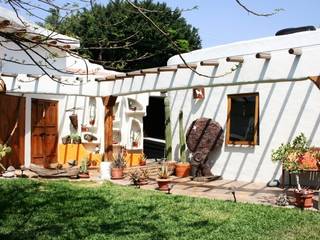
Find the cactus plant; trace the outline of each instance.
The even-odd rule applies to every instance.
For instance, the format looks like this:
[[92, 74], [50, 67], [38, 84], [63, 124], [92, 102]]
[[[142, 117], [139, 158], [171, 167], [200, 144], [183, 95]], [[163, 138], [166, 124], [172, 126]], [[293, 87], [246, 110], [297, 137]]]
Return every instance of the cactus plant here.
[[172, 160], [172, 138], [171, 123], [170, 116], [171, 110], [170, 105], [170, 101], [168, 96], [167, 95], [164, 99], [165, 113], [165, 158], [168, 160]]
[[185, 162], [187, 161], [186, 156], [186, 143], [184, 134], [183, 121], [183, 113], [181, 110], [179, 113], [179, 139], [180, 145], [179, 149], [180, 157], [180, 162], [186, 163]]

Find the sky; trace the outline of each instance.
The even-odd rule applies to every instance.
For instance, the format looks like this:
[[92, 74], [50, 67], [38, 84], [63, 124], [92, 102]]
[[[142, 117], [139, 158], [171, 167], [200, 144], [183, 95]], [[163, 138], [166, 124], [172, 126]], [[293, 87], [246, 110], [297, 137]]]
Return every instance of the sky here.
[[[172, 8], [189, 9], [197, 5], [199, 9], [183, 12], [183, 17], [185, 17], [188, 23], [199, 29], [199, 33], [202, 40], [202, 47], [204, 48], [233, 42], [258, 38], [272, 36], [280, 29], [291, 27], [296, 27], [308, 25], [313, 25], [320, 28], [319, 8], [320, 10], [320, 0], [241, 0], [241, 2], [251, 9], [261, 13], [268, 13], [278, 8], [283, 8], [284, 10], [273, 16], [269, 17], [259, 17], [249, 14], [232, 0], [158, 0], [161, 2], [165, 2]], [[108, 2], [108, 0], [96, 0], [102, 3]], [[57, 0], [60, 2], [67, 2], [67, 0]], [[4, 3], [0, 0], [0, 5]]]
[[285, 28], [309, 25], [320, 26], [320, 19], [319, 14], [320, 4], [320, 0], [241, 0], [247, 7], [258, 12], [267, 13], [272, 12], [274, 9], [281, 8], [285, 9], [272, 17], [259, 17], [249, 14], [244, 10], [238, 6], [234, 0], [165, 0], [166, 3], [173, 8], [177, 7], [185, 9], [190, 8], [197, 5], [200, 9], [182, 13], [189, 23], [199, 29], [200, 36], [202, 40], [202, 47], [209, 47], [232, 42], [272, 36], [279, 30]]

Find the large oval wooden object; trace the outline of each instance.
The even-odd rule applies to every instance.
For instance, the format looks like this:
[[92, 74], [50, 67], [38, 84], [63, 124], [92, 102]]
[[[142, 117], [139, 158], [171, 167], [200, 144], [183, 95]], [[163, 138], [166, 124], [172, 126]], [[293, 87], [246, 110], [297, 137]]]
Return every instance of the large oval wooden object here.
[[187, 146], [190, 152], [194, 153], [194, 160], [199, 162], [204, 161], [207, 157], [210, 151], [216, 146], [222, 144], [223, 132], [222, 128], [219, 123], [216, 122], [211, 119], [207, 118], [200, 118], [194, 121], [193, 121], [187, 132], [186, 139]]

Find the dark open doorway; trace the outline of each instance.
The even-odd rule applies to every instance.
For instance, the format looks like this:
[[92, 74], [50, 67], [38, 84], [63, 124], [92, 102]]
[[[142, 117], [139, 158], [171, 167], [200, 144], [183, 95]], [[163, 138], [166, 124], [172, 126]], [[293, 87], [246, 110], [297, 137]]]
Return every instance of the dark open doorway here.
[[144, 152], [148, 158], [152, 158], [159, 159], [164, 157], [165, 143], [164, 138], [165, 140], [165, 127], [164, 120], [165, 122], [164, 103], [164, 97], [158, 97], [150, 96], [149, 99], [149, 104], [147, 107], [147, 111], [146, 115], [143, 119], [144, 133]]

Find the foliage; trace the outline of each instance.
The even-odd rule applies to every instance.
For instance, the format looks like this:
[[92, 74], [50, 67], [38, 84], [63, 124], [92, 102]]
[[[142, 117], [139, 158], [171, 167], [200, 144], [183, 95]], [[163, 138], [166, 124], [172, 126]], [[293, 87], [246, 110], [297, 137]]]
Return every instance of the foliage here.
[[170, 176], [169, 169], [168, 171], [168, 166], [166, 164], [162, 164], [158, 174], [158, 177], [161, 179], [168, 179]]
[[197, 239], [201, 240], [216, 239], [257, 239], [261, 240], [282, 239], [319, 239], [320, 225], [320, 214], [313, 211], [303, 211], [269, 206], [237, 203], [199, 198], [171, 195], [128, 187], [117, 186], [108, 183], [101, 185], [89, 181], [83, 182], [53, 181], [39, 181], [23, 179], [14, 179], [9, 181], [0, 180], [0, 190], [2, 194], [0, 200], [0, 239], [12, 240], [29, 239], [108, 239], [112, 240], [137, 239], [143, 240], [156, 239], [162, 240], [167, 239]]
[[170, 112], [171, 114], [170, 102], [169, 98], [167, 95], [164, 99], [165, 113], [165, 158], [168, 160], [172, 160], [172, 136], [171, 123]]
[[281, 144], [280, 147], [272, 151], [272, 161], [278, 161], [282, 162], [283, 166], [284, 169], [293, 173], [298, 173], [300, 169], [301, 171], [300, 164], [300, 163], [304, 155], [309, 149], [310, 148], [306, 138], [304, 134], [302, 133], [296, 137], [293, 141], [285, 144]]
[[10, 153], [12, 149], [10, 148], [12, 147], [5, 145], [7, 144], [0, 144], [0, 160], [5, 157], [8, 153]]
[[180, 145], [179, 149], [180, 157], [180, 161], [185, 163], [186, 161], [187, 163], [186, 154], [186, 142], [184, 133], [183, 122], [183, 113], [181, 110], [179, 113], [179, 139]]
[[[57, 11], [52, 10], [51, 15], [47, 17], [45, 26], [67, 35], [79, 38], [81, 42], [81, 46], [80, 53], [84, 56], [94, 59], [98, 63], [103, 63], [105, 67], [120, 70], [133, 70], [165, 65], [169, 57], [177, 54], [177, 50], [172, 45], [163, 35], [152, 27], [142, 15], [135, 10], [124, 0], [111, 1], [105, 6], [96, 4], [89, 10], [85, 8], [72, 16], [62, 20], [62, 18], [57, 25]], [[181, 10], [177, 9], [173, 10], [168, 7], [165, 3], [155, 3], [151, 0], [145, 0], [134, 3], [140, 7], [148, 9], [147, 15], [158, 25], [163, 29], [170, 34], [171, 39], [176, 42], [182, 53], [201, 48], [201, 42], [197, 29], [188, 24], [185, 19], [181, 16]]]
[[129, 178], [131, 182], [135, 185], [138, 185], [140, 182], [148, 180], [149, 176], [149, 173], [147, 169], [135, 169], [137, 170], [130, 171], [129, 174]]
[[82, 173], [87, 174], [88, 172], [88, 157], [84, 157], [81, 161], [80, 169], [80, 173]]
[[72, 133], [69, 135], [71, 140], [73, 141], [71, 142], [76, 141], [80, 141], [81, 140], [81, 136], [77, 133]]
[[112, 165], [113, 168], [124, 168], [126, 166], [126, 162], [125, 158], [126, 156], [126, 152], [123, 150], [116, 154], [113, 154], [113, 158]]

